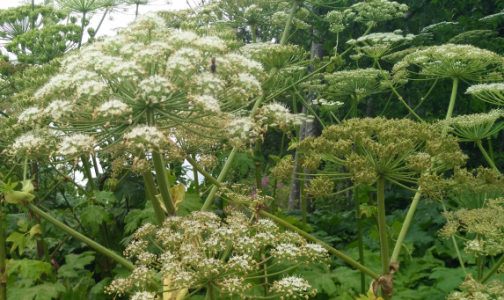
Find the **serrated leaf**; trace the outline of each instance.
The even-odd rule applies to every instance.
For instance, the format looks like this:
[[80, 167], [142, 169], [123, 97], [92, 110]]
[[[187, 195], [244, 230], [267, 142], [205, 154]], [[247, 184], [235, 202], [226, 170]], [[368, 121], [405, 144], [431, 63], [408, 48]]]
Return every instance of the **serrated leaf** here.
[[7, 265], [7, 277], [14, 273], [18, 273], [21, 277], [26, 278], [40, 279], [40, 276], [44, 273], [49, 275], [52, 271], [52, 265], [48, 263], [35, 260], [30, 260], [25, 258], [21, 260], [10, 260]]
[[82, 210], [81, 213], [81, 220], [83, 224], [83, 225], [87, 226], [88, 225], [96, 226], [100, 225], [103, 221], [107, 222], [110, 221], [110, 214], [103, 207], [96, 205], [90, 205]]
[[85, 269], [83, 268], [95, 260], [94, 255], [93, 257], [94, 252], [85, 252], [79, 255], [73, 254], [66, 255], [65, 258], [66, 263], [58, 269], [58, 278], [74, 278], [79, 276], [79, 273], [77, 271]]
[[46, 300], [57, 299], [59, 293], [65, 291], [66, 289], [61, 283], [57, 282], [55, 283], [45, 282], [45, 283], [27, 288], [17, 290], [10, 295], [9, 299], [14, 300]]
[[27, 234], [20, 233], [18, 232], [14, 232], [8, 237], [7, 237], [6, 241], [10, 242], [14, 242], [10, 250], [10, 253], [13, 253], [17, 248], [20, 255], [23, 253], [24, 249], [28, 247], [28, 248], [32, 249], [36, 246], [36, 241], [32, 240]]
[[447, 294], [453, 291], [457, 288], [464, 282], [465, 277], [461, 267], [454, 269], [442, 267], [438, 267], [433, 269], [432, 268], [432, 272], [428, 279], [435, 279], [436, 281], [435, 286], [440, 290]]
[[97, 202], [101, 204], [108, 204], [116, 202], [116, 198], [113, 192], [103, 191], [95, 191], [94, 194], [96, 201]]

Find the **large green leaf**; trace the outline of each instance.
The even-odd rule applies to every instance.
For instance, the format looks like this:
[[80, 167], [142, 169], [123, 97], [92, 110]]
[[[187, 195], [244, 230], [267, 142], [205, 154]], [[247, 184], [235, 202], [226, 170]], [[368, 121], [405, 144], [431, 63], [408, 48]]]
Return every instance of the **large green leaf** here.
[[11, 260], [8, 262], [7, 273], [7, 277], [14, 273], [18, 273], [21, 277], [26, 278], [40, 279], [40, 276], [44, 273], [49, 275], [52, 271], [52, 265], [48, 263], [40, 261], [34, 260], [30, 260], [25, 258], [21, 260]]
[[116, 198], [113, 192], [101, 191], [95, 191], [94, 194], [96, 201], [97, 202], [101, 204], [107, 204], [114, 203], [116, 200]]
[[90, 205], [82, 210], [81, 213], [81, 220], [84, 226], [91, 225], [96, 226], [100, 225], [104, 221], [108, 222], [109, 220], [110, 222], [110, 216], [109, 212], [104, 209], [103, 207], [96, 205]]
[[79, 276], [78, 271], [83, 270], [85, 266], [89, 264], [95, 260], [94, 255], [93, 257], [94, 252], [85, 252], [79, 255], [74, 254], [70, 254], [65, 256], [66, 263], [58, 269], [58, 278], [74, 278]]
[[9, 296], [9, 300], [46, 300], [57, 299], [59, 292], [62, 292], [66, 290], [62, 284], [58, 282], [54, 283], [46, 282], [45, 283], [33, 286], [28, 288], [18, 289], [14, 291]]
[[183, 201], [179, 206], [177, 211], [177, 215], [180, 216], [185, 216], [189, 214], [193, 211], [200, 210], [203, 204], [199, 196], [195, 194], [186, 194], [184, 199]]

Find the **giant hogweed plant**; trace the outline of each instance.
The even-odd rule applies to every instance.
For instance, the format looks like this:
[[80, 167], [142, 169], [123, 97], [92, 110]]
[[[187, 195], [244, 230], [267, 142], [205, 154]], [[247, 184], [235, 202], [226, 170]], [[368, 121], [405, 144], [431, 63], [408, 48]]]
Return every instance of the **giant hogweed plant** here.
[[[191, 12], [180, 18], [169, 15], [169, 26], [183, 27], [187, 31], [169, 30], [159, 17], [142, 17], [116, 37], [92, 44], [62, 60], [60, 73], [31, 97], [22, 98], [9, 121], [10, 127], [2, 138], [2, 145], [14, 164], [24, 166], [22, 190], [7, 182], [2, 189], [10, 202], [21, 203], [65, 232], [119, 263], [136, 274], [111, 286], [111, 292], [132, 291], [134, 299], [153, 299], [156, 291], [174, 292], [187, 289], [193, 292], [205, 287], [210, 298], [219, 289], [230, 292], [224, 282], [237, 285], [233, 292], [246, 296], [247, 280], [263, 279], [263, 285], [268, 287], [268, 262], [275, 263], [278, 245], [265, 246], [264, 253], [254, 253], [249, 263], [260, 266], [257, 277], [232, 272], [230, 253], [242, 254], [238, 243], [222, 252], [209, 252], [205, 246], [187, 244], [218, 268], [206, 269], [207, 265], [193, 264], [180, 247], [171, 258], [164, 236], [156, 229], [147, 234], [137, 233], [125, 254], [137, 257], [138, 266], [63, 224], [31, 203], [33, 189], [27, 175], [27, 163], [33, 160], [56, 166], [82, 164], [92, 191], [81, 190], [92, 206], [98, 206], [103, 197], [93, 180], [89, 158], [98, 153], [113, 157], [114, 175], [123, 175], [132, 172], [143, 175], [148, 197], [155, 213], [158, 226], [165, 223], [166, 213], [173, 215], [177, 210], [175, 190], [171, 188], [165, 162], [188, 159], [213, 185], [201, 210], [208, 210], [238, 151], [255, 144], [260, 152], [260, 136], [267, 126], [277, 126], [284, 130], [298, 126], [305, 118], [291, 115], [282, 105], [265, 103], [289, 91], [302, 100], [302, 84], [319, 73], [342, 65], [344, 56], [354, 49], [358, 52], [350, 57], [358, 61], [364, 56], [373, 59], [376, 69], [358, 70], [349, 79], [365, 75], [353, 83], [337, 73], [326, 75], [335, 98], [350, 96], [355, 117], [357, 104], [367, 96], [389, 90], [393, 91], [412, 114], [419, 118], [398, 93], [398, 88], [407, 82], [407, 72], [417, 75], [410, 65], [416, 64], [429, 79], [454, 78], [454, 86], [446, 117], [451, 117], [457, 93], [458, 80], [484, 81], [497, 80], [502, 61], [498, 55], [471, 46], [428, 48], [427, 58], [408, 56], [394, 68], [391, 76], [381, 68], [379, 59], [412, 39], [397, 32], [368, 34], [377, 23], [403, 16], [408, 7], [392, 1], [364, 1], [327, 19], [338, 36], [352, 20], [364, 23], [367, 27], [364, 37], [349, 41], [347, 50], [325, 63], [308, 75], [301, 70], [310, 63], [297, 46], [287, 45], [293, 27], [297, 31], [306, 29], [311, 1], [291, 1], [278, 4], [283, 11], [262, 14], [261, 9], [269, 9], [263, 2], [244, 9], [244, 18], [235, 24], [248, 25], [285, 23], [279, 45], [264, 43], [242, 47], [231, 38], [234, 34], [220, 22], [204, 27], [210, 20], [222, 19], [225, 2], [203, 7], [200, 14]], [[335, 127], [328, 125], [327, 132], [356, 127], [362, 129], [345, 137], [338, 148], [328, 150], [333, 156], [318, 153], [320, 149], [307, 145], [314, 141], [324, 144], [327, 136], [300, 143], [312, 150], [302, 162], [307, 168], [316, 170], [320, 159], [332, 160], [346, 167], [350, 173], [336, 174], [334, 178], [353, 178], [357, 184], [378, 182], [378, 198], [383, 198], [383, 181], [387, 180], [408, 189], [420, 178], [461, 164], [464, 158], [452, 137], [445, 135], [450, 125], [442, 125], [441, 133], [424, 124], [382, 119], [371, 121], [353, 119]], [[384, 298], [392, 294], [390, 269], [397, 272], [396, 260], [413, 213], [420, 197], [419, 186], [389, 264], [386, 243], [381, 244], [383, 274], [378, 275], [330, 246], [322, 243], [328, 251], [374, 279], [374, 293], [381, 284]], [[218, 178], [211, 177], [191, 156], [207, 151], [222, 141], [233, 148]], [[301, 279], [288, 277], [273, 284], [270, 297], [307, 297], [308, 285]], [[226, 228], [234, 222], [220, 223], [214, 215], [193, 215], [183, 220], [188, 224], [202, 224], [201, 241], [211, 237], [209, 225]], [[255, 218], [266, 217], [314, 242], [319, 240], [264, 210], [264, 204], [252, 208]], [[332, 181], [318, 175], [306, 191], [318, 197], [332, 192]], [[242, 218], [245, 235], [259, 245], [253, 223]], [[379, 201], [380, 239], [385, 240], [384, 201]], [[395, 137], [390, 124], [403, 126], [420, 134], [411, 137], [404, 132]], [[166, 231], [183, 236], [194, 227], [168, 225]], [[305, 258], [307, 244], [300, 239], [291, 248]], [[159, 263], [166, 259], [175, 264], [173, 273], [166, 272]], [[365, 126], [367, 122], [382, 124], [380, 135]], [[228, 113], [253, 104], [247, 115]], [[129, 290], [135, 283], [141, 283], [148, 291]], [[226, 199], [241, 205], [248, 202], [236, 196]], [[160, 288], [154, 273], [162, 277], [165, 288]], [[253, 29], [252, 40], [256, 41], [261, 32]], [[130, 252], [140, 244], [140, 252]], [[331, 136], [329, 140], [339, 141], [340, 137]], [[340, 156], [333, 154], [335, 150], [343, 151]], [[438, 146], [445, 141], [450, 147]], [[151, 170], [157, 172], [155, 181]], [[328, 103], [321, 98], [317, 103]], [[257, 179], [262, 176], [259, 167]], [[315, 110], [308, 110], [317, 117]]]

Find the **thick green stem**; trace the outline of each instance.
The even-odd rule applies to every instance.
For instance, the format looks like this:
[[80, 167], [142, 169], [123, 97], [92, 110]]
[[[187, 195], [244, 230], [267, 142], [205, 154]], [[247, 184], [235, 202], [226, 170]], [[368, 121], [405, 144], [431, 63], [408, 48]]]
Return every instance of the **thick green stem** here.
[[363, 272], [367, 275], [374, 279], [378, 279], [379, 275], [370, 270], [356, 261], [337, 250], [327, 244], [312, 236], [306, 232], [283, 220], [263, 210], [262, 209], [259, 213], [261, 216], [266, 217], [274, 221], [283, 227], [292, 231], [296, 232], [300, 235], [308, 240], [319, 244], [325, 247], [328, 251], [330, 253], [341, 259], [348, 264], [357, 269]]
[[[193, 170], [194, 184], [195, 193], [199, 196], [200, 195], [199, 186], [198, 170], [193, 166]], [[193, 160], [195, 160], [195, 154], [193, 154], [192, 157]]]
[[217, 179], [217, 181], [219, 185], [214, 184], [201, 209], [201, 211], [205, 211], [209, 209], [212, 204], [215, 197], [215, 193], [216, 193], [220, 185], [223, 181], [229, 170], [231, 166], [231, 164], [235, 157], [238, 151], [238, 147], [234, 147], [232, 150], [225, 163], [222, 170]]
[[5, 236], [3, 226], [3, 215], [1, 203], [0, 204], [0, 299], [3, 300], [7, 300], [6, 291], [7, 293], [6, 278], [7, 280], [6, 269], [6, 251]]
[[81, 33], [79, 39], [78, 45], [78, 49], [80, 49], [82, 44], [83, 35], [84, 35], [85, 22], [86, 12], [83, 12], [82, 20], [81, 25]]
[[251, 25], [252, 38], [252, 42], [255, 43], [256, 43], [256, 25]]
[[380, 251], [382, 266], [382, 275], [389, 275], [389, 269], [388, 246], [387, 229], [386, 225], [385, 202], [385, 197], [384, 193], [385, 187], [385, 178], [379, 176], [377, 183], [377, 213], [379, 229], [380, 245]]
[[499, 171], [493, 161], [484, 148], [482, 144], [481, 140], [477, 140], [476, 143], [478, 147], [489, 164], [494, 170]]
[[[168, 214], [173, 215], [176, 211], [174, 206], [170, 192], [170, 184], [168, 179], [166, 166], [163, 159], [162, 154], [158, 151], [154, 151], [152, 154], [152, 158], [157, 179], [158, 186], [161, 196], [164, 205], [168, 212]], [[154, 114], [150, 111], [147, 111], [147, 122], [149, 126], [155, 126]]]
[[210, 281], [207, 285], [207, 296], [209, 300], [216, 300], [215, 289], [212, 283]]
[[165, 214], [157, 198], [156, 197], [157, 191], [151, 170], [143, 173], [143, 177], [146, 191], [148, 197], [152, 204], [156, 217], [159, 226], [162, 226], [163, 223], [166, 218]]
[[452, 91], [451, 95], [448, 109], [446, 117], [446, 119], [450, 119], [452, 116], [457, 94], [459, 78], [453, 78], [453, 82]]
[[421, 196], [421, 191], [422, 187], [420, 186], [419, 185], [418, 192], [416, 192], [407, 214], [396, 242], [391, 259], [391, 262], [397, 262], [403, 243], [409, 227], [413, 218], [415, 212]]
[[166, 167], [162, 155], [158, 152], [151, 153], [152, 154], [156, 176], [158, 181], [158, 185], [163, 202], [169, 214], [175, 214], [175, 209], [170, 192], [170, 184], [166, 172]]
[[294, 0], [292, 6], [290, 13], [286, 22], [282, 37], [280, 43], [280, 45], [285, 45], [288, 39], [291, 26], [294, 15], [296, 12], [299, 6], [299, 0]]
[[482, 284], [486, 282], [492, 275], [496, 273], [496, 272], [504, 262], [504, 255], [501, 256], [501, 257], [494, 265], [489, 271], [480, 281]]
[[25, 206], [30, 210], [61, 230], [65, 232], [80, 241], [84, 243], [96, 251], [102, 254], [120, 264], [130, 271], [134, 270], [134, 265], [123, 257], [90, 239], [59, 221], [53, 217], [32, 204], [28, 202]]
[[302, 224], [303, 230], [306, 230], [307, 226], [307, 210], [306, 197], [304, 191], [304, 182], [305, 176], [303, 175], [301, 175], [302, 179], [299, 184], [300, 184], [300, 194], [301, 206], [302, 220]]

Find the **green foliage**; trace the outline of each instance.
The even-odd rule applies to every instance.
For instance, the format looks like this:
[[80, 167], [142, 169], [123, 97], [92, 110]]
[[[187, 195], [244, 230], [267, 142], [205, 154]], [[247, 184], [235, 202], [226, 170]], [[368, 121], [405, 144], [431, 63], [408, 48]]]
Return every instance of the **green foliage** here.
[[97, 205], [92, 205], [85, 207], [81, 212], [81, 219], [84, 225], [98, 226], [104, 222], [109, 222], [110, 220], [110, 214], [104, 207]]

